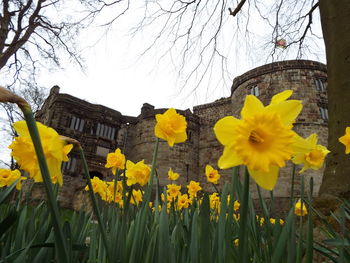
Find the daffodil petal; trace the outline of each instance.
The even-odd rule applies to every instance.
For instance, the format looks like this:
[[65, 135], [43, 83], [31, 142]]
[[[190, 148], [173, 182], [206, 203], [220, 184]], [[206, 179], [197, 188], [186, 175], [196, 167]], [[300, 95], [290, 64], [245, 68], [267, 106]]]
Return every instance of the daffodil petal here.
[[303, 153], [303, 154], [309, 152], [315, 147], [316, 143], [314, 144], [312, 144], [310, 140], [307, 140], [303, 138], [296, 134], [295, 133], [294, 141], [291, 145], [290, 147], [292, 151], [294, 154]]
[[267, 190], [273, 190], [277, 182], [279, 172], [279, 168], [275, 166], [271, 166], [269, 172], [256, 171], [248, 168], [249, 173], [250, 175], [255, 181], [259, 186]]
[[284, 101], [280, 103], [275, 104], [271, 104], [269, 105], [265, 108], [267, 112], [276, 112], [280, 115], [282, 123], [286, 125], [292, 124], [294, 122], [301, 111], [303, 106], [302, 105], [301, 101], [297, 100], [287, 100], [289, 101]]
[[228, 146], [224, 148], [224, 150], [222, 156], [219, 158], [218, 165], [220, 169], [226, 169], [240, 165], [243, 163], [242, 159], [238, 156], [232, 146]]
[[18, 121], [13, 124], [14, 129], [15, 129], [18, 134], [19, 135], [23, 137], [30, 137], [30, 136], [27, 126], [26, 122], [23, 119], [22, 121]]
[[244, 105], [242, 109], [241, 114], [242, 119], [246, 118], [246, 117], [254, 115], [261, 112], [264, 108], [264, 106], [260, 100], [256, 97], [252, 95], [247, 95], [245, 100]]
[[181, 132], [177, 134], [176, 133], [175, 139], [175, 143], [179, 143], [184, 142], [187, 140], [187, 133], [185, 132]]
[[215, 124], [214, 128], [214, 132], [216, 136], [216, 137], [221, 144], [226, 145], [231, 144], [234, 137], [235, 138], [236, 137], [235, 130], [236, 126], [239, 124], [240, 120], [232, 116], [228, 116], [221, 119]]
[[271, 104], [275, 104], [285, 101], [292, 95], [293, 91], [291, 90], [286, 90], [277, 94], [272, 97], [270, 105]]

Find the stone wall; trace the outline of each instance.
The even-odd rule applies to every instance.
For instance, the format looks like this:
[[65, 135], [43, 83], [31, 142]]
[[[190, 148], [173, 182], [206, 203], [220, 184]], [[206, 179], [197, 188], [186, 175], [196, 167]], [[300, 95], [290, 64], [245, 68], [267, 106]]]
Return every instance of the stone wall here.
[[[199, 139], [199, 146], [198, 150], [199, 160], [199, 176], [201, 184], [209, 191], [214, 191], [212, 184], [208, 184], [205, 175], [205, 166], [208, 164], [214, 167], [214, 169], [218, 169], [217, 162], [223, 151], [223, 147], [217, 140], [215, 136], [213, 128], [216, 122], [220, 119], [226, 116], [232, 115], [232, 106], [230, 98], [222, 98], [214, 102], [193, 107], [194, 114], [198, 116], [200, 120]], [[229, 170], [219, 170], [219, 172], [222, 177], [219, 183], [218, 187], [220, 188], [224, 185], [225, 181], [229, 180], [231, 173]]]

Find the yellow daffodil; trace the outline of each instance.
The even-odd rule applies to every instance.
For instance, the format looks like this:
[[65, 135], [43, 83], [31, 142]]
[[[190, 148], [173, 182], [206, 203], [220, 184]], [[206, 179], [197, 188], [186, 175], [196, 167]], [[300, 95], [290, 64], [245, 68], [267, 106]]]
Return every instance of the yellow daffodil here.
[[238, 247], [239, 243], [239, 239], [235, 239], [234, 242], [233, 240], [234, 246]]
[[219, 179], [220, 179], [220, 175], [217, 170], [215, 170], [212, 166], [208, 165], [206, 165], [205, 171], [208, 183], [209, 182], [215, 184], [217, 184]]
[[179, 210], [183, 208], [188, 208], [191, 202], [191, 200], [189, 199], [187, 194], [182, 194], [184, 195], [179, 195], [178, 200], [178, 208]]
[[258, 185], [268, 190], [272, 190], [277, 182], [279, 168], [285, 166], [285, 161], [291, 159], [292, 153], [291, 146], [294, 141], [295, 132], [292, 129], [292, 125], [303, 107], [300, 100], [287, 100], [292, 94], [292, 90], [288, 90], [275, 95], [268, 106], [264, 106], [260, 100], [251, 94], [247, 96], [241, 112], [241, 120], [232, 116], [228, 116], [221, 119], [215, 124], [214, 129], [215, 134], [220, 143], [224, 146], [224, 151], [218, 162], [219, 168], [225, 169], [239, 165], [246, 165], [250, 174]]
[[[64, 161], [68, 161], [68, 154], [74, 145], [70, 144], [66, 145], [65, 141], [61, 139], [58, 133], [53, 129], [37, 122], [37, 126], [39, 131], [41, 142], [51, 177], [56, 179], [61, 186], [63, 182], [61, 168], [61, 163]], [[13, 124], [14, 128], [19, 135], [11, 144], [9, 147], [12, 151], [11, 155], [12, 155], [22, 169], [28, 172], [31, 178], [33, 178], [35, 182], [41, 182], [43, 181], [34, 147], [25, 121], [19, 121]]]
[[196, 182], [191, 180], [189, 184], [187, 185], [188, 191], [189, 194], [191, 198], [197, 197], [197, 195], [198, 191], [202, 190], [202, 187], [201, 187], [199, 182]]
[[346, 149], [345, 150], [345, 154], [349, 154], [350, 152], [350, 127], [346, 127], [345, 135], [339, 138], [339, 142], [340, 142], [345, 145]]
[[171, 168], [170, 168], [168, 172], [168, 179], [172, 181], [174, 181], [178, 179], [180, 175], [178, 174], [180, 173], [177, 173], [173, 172]]
[[182, 193], [180, 192], [181, 188], [181, 185], [172, 184], [168, 184], [167, 187], [167, 195], [168, 201], [172, 201], [173, 200]]
[[142, 200], [143, 196], [143, 192], [141, 190], [137, 190], [133, 189], [132, 191], [132, 195], [130, 201], [130, 203], [135, 205], [137, 206]]
[[261, 227], [264, 223], [265, 221], [265, 220], [262, 216], [259, 221]]
[[112, 172], [115, 176], [117, 168], [118, 169], [124, 169], [125, 167], [125, 155], [121, 153], [121, 151], [118, 147], [113, 153], [109, 153], [107, 156], [107, 162], [105, 166], [107, 168], [112, 168]]
[[144, 164], [144, 160], [137, 162], [136, 164], [131, 161], [127, 160], [126, 165], [126, 169], [127, 185], [129, 186], [133, 185], [137, 183], [143, 186], [147, 184], [150, 174], [151, 169], [148, 165]]
[[0, 187], [9, 186], [13, 184], [17, 179], [18, 181], [16, 184], [16, 188], [17, 190], [21, 190], [22, 186], [21, 181], [26, 180], [27, 178], [21, 175], [20, 171], [16, 169], [17, 170], [3, 169], [0, 168]]
[[215, 211], [219, 212], [220, 204], [220, 198], [218, 194], [219, 193], [214, 193], [210, 195], [209, 196], [210, 208]]
[[187, 127], [187, 123], [185, 117], [177, 113], [175, 109], [171, 108], [162, 114], [156, 114], [156, 120], [157, 122], [155, 126], [155, 136], [159, 138], [167, 141], [169, 146], [172, 147], [175, 143], [179, 143], [187, 141], [187, 135], [186, 131]]
[[[116, 192], [118, 193], [122, 193], [123, 189], [122, 181], [117, 181], [117, 183], [115, 187], [116, 188]], [[106, 182], [107, 186], [107, 187], [112, 194], [114, 191], [114, 187], [115, 181], [113, 180], [114, 181]]]
[[305, 203], [302, 204], [300, 198], [297, 203], [295, 205], [294, 211], [295, 215], [300, 216], [304, 216], [308, 213]]
[[[101, 195], [102, 196], [104, 196], [107, 189], [106, 183], [97, 177], [96, 176], [91, 179], [91, 181], [92, 189], [94, 193], [97, 193]], [[88, 185], [87, 185], [84, 190], [86, 191], [90, 190], [89, 189]]]
[[236, 199], [234, 202], [234, 211], [236, 211], [240, 209], [240, 204]]
[[310, 168], [316, 170], [320, 169], [324, 162], [326, 156], [330, 151], [325, 147], [321, 145], [317, 144], [317, 134], [312, 134], [307, 138], [305, 139], [299, 136], [295, 136], [295, 142], [293, 145], [293, 151], [294, 151], [292, 159], [293, 163], [298, 164], [304, 164], [303, 169], [298, 173], [301, 173]]

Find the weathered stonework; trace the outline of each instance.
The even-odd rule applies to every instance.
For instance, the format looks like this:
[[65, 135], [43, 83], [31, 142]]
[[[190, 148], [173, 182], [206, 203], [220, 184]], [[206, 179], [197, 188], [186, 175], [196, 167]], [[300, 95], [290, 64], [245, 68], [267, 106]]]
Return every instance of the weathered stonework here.
[[[157, 172], [162, 186], [168, 183], [167, 172], [170, 167], [181, 175], [179, 182], [184, 185], [191, 180], [199, 180], [204, 188], [210, 191], [214, 190], [211, 185], [207, 184], [204, 172], [207, 163], [217, 169], [217, 162], [224, 149], [216, 139], [213, 130], [213, 126], [220, 118], [230, 115], [240, 118], [240, 112], [246, 95], [253, 93], [266, 105], [274, 94], [287, 89], [294, 90], [292, 99], [303, 99], [304, 108], [294, 126], [296, 131], [305, 137], [316, 131], [319, 136], [319, 143], [327, 145], [327, 121], [328, 117], [327, 104], [326, 83], [327, 79], [326, 66], [318, 62], [303, 60], [293, 60], [268, 64], [249, 71], [233, 80], [230, 97], [217, 100], [211, 103], [193, 107], [193, 113], [188, 109], [184, 111], [178, 110], [188, 120], [188, 140], [184, 143], [177, 144], [171, 148], [164, 141], [160, 141], [157, 165]], [[105, 158], [108, 152], [113, 152], [118, 146], [126, 154], [127, 158], [135, 162], [143, 160], [150, 165], [155, 141], [154, 133], [155, 115], [163, 112], [167, 109], [155, 109], [152, 105], [145, 103], [141, 109], [141, 114], [136, 117], [124, 116], [119, 112], [100, 105], [95, 105], [69, 95], [59, 93], [59, 87], [55, 86], [51, 90], [50, 94], [37, 116], [38, 120], [57, 130], [60, 134], [74, 138], [80, 141], [86, 153], [91, 175], [103, 178], [108, 178], [112, 175], [109, 169], [104, 168]], [[62, 167], [65, 175], [71, 178], [69, 183], [66, 182], [64, 187], [71, 189], [67, 198], [81, 198], [81, 177], [82, 169], [77, 153], [73, 150], [70, 162]], [[289, 196], [292, 164], [288, 164], [286, 168], [281, 169], [281, 174], [276, 188], [274, 192], [275, 196], [282, 198]], [[315, 184], [314, 193], [317, 194], [322, 178], [322, 171], [306, 171], [306, 182], [312, 175]], [[231, 177], [231, 170], [220, 171], [222, 177], [219, 188]], [[251, 192], [254, 197], [258, 196], [252, 182]], [[300, 185], [300, 176], [296, 175], [296, 183]], [[79, 206], [72, 201], [70, 206], [78, 208]], [[268, 197], [270, 193], [263, 193]], [[62, 194], [67, 190], [62, 189]]]

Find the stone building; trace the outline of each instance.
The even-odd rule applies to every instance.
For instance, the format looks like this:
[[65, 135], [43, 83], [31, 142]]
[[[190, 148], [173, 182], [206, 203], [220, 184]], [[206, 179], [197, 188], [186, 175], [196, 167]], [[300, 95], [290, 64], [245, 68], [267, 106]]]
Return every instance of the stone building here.
[[[157, 171], [161, 185], [167, 184], [167, 172], [170, 167], [176, 172], [181, 174], [180, 183], [185, 184], [191, 180], [199, 180], [208, 191], [214, 190], [211, 185], [207, 184], [204, 172], [206, 164], [210, 164], [217, 169], [217, 161], [222, 153], [223, 148], [216, 139], [213, 130], [213, 126], [220, 118], [231, 115], [239, 118], [244, 99], [247, 94], [252, 94], [256, 96], [266, 105], [274, 94], [289, 88], [294, 91], [292, 99], [302, 99], [304, 105], [303, 110], [295, 124], [295, 130], [301, 135], [305, 137], [314, 132], [319, 133], [319, 143], [326, 145], [327, 141], [327, 121], [328, 117], [326, 88], [327, 84], [326, 66], [319, 62], [304, 60], [292, 60], [268, 64], [249, 71], [233, 80], [230, 97], [219, 99], [211, 103], [195, 106], [193, 110], [177, 111], [186, 117], [188, 124], [188, 140], [171, 148], [162, 140], [160, 144], [157, 165]], [[167, 109], [158, 109], [147, 103], [142, 106], [140, 115], [136, 117], [126, 116], [119, 112], [101, 105], [92, 104], [67, 94], [59, 94], [59, 87], [55, 86], [51, 90], [50, 94], [37, 116], [38, 120], [57, 130], [60, 134], [74, 138], [80, 141], [86, 153], [91, 175], [107, 179], [111, 174], [109, 169], [104, 168], [106, 155], [119, 147], [126, 154], [127, 158], [135, 162], [144, 159], [146, 163], [150, 164], [155, 140], [154, 134], [155, 114], [162, 113]], [[67, 184], [79, 181], [74, 189], [64, 190], [73, 199], [79, 195], [84, 184], [81, 178], [82, 168], [77, 153], [73, 151], [70, 155], [70, 161], [62, 166]], [[291, 174], [291, 164], [282, 170], [274, 195], [282, 198], [288, 196]], [[322, 171], [307, 171], [306, 177], [314, 176], [315, 188], [314, 193], [317, 194], [322, 178]], [[231, 171], [220, 171], [222, 176], [221, 185], [230, 178]], [[251, 193], [255, 196], [254, 186]], [[297, 176], [297, 184], [301, 178]]]

